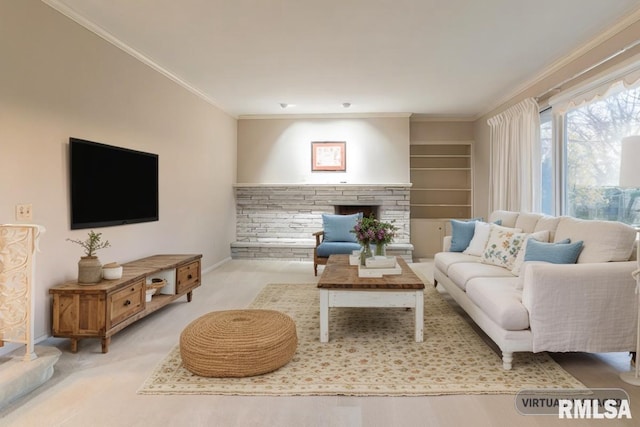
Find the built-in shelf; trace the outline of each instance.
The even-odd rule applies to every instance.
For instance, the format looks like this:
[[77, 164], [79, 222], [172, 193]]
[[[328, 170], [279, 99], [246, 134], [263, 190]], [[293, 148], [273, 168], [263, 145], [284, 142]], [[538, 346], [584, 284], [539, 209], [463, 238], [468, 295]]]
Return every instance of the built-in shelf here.
[[472, 160], [471, 141], [446, 142], [413, 143], [410, 147], [410, 174], [412, 185], [410, 192], [411, 241], [414, 247], [414, 257], [431, 257], [442, 249], [443, 236], [450, 234], [450, 219], [460, 219], [469, 218], [473, 215], [472, 202]]
[[410, 146], [410, 174], [412, 183], [410, 204], [411, 208], [411, 218], [437, 219], [448, 218], [467, 218], [472, 216], [472, 171], [471, 142], [467, 141], [454, 142], [415, 143]]

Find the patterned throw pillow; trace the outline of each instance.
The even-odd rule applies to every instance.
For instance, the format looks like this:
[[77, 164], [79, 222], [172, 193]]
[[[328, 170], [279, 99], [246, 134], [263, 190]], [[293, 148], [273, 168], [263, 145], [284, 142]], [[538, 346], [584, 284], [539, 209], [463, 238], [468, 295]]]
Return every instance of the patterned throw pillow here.
[[521, 247], [523, 246], [528, 233], [523, 233], [520, 229], [504, 227], [492, 224], [491, 227], [488, 240], [480, 260], [481, 262], [506, 268], [511, 270]]
[[549, 230], [543, 230], [545, 231], [540, 231], [529, 234], [526, 236], [525, 241], [520, 249], [512, 267], [511, 272], [516, 276], [520, 276], [521, 268], [524, 262], [527, 247], [527, 243], [529, 239], [533, 239], [540, 242], [548, 242], [550, 234]]

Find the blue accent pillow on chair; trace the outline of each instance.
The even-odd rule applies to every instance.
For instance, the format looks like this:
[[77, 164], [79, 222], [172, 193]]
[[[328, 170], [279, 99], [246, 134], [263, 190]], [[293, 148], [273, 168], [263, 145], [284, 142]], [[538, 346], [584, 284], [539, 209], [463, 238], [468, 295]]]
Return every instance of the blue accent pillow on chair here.
[[558, 264], [575, 264], [579, 256], [583, 246], [583, 241], [577, 241], [571, 244], [569, 239], [554, 243], [548, 243], [540, 242], [534, 239], [529, 239], [527, 243], [524, 261], [543, 261]]
[[363, 213], [356, 213], [358, 214], [342, 215], [322, 214], [324, 237], [324, 241], [331, 242], [351, 242], [358, 243], [354, 233], [351, 232], [354, 228], [358, 219], [362, 219]]

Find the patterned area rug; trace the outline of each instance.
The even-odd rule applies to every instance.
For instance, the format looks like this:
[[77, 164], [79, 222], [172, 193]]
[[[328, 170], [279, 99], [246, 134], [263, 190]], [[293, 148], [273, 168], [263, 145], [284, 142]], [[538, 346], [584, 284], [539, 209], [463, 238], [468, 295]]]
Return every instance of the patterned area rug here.
[[274, 309], [287, 313], [295, 320], [299, 341], [298, 349], [292, 361], [275, 372], [259, 376], [239, 379], [198, 377], [192, 374], [182, 366], [179, 345], [175, 347], [153, 372], [137, 393], [142, 394], [295, 395], [410, 396], [457, 394], [514, 394], [522, 388], [584, 388], [585, 386], [565, 371], [545, 353], [515, 353], [512, 371], [503, 370], [500, 358], [449, 305], [431, 285], [425, 288], [425, 306], [424, 343], [414, 342], [413, 312], [400, 308], [333, 308], [330, 315], [330, 343], [319, 343], [319, 298], [315, 284], [270, 284], [259, 294], [250, 307]]

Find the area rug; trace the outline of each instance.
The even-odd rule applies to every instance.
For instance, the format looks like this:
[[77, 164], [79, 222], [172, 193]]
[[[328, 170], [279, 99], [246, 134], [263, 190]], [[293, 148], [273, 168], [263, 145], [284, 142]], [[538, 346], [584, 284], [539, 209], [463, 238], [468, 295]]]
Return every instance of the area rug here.
[[329, 328], [330, 342], [319, 343], [319, 294], [315, 284], [271, 284], [266, 286], [253, 302], [249, 308], [275, 309], [288, 314], [295, 320], [299, 341], [293, 360], [275, 372], [250, 378], [207, 378], [193, 375], [183, 367], [178, 346], [172, 349], [139, 390], [139, 394], [281, 395], [415, 396], [461, 394], [514, 394], [523, 388], [585, 388], [585, 386], [565, 371], [545, 353], [515, 353], [512, 371], [503, 371], [501, 359], [430, 285], [425, 288], [424, 343], [414, 341], [414, 312], [401, 308], [331, 308]]

